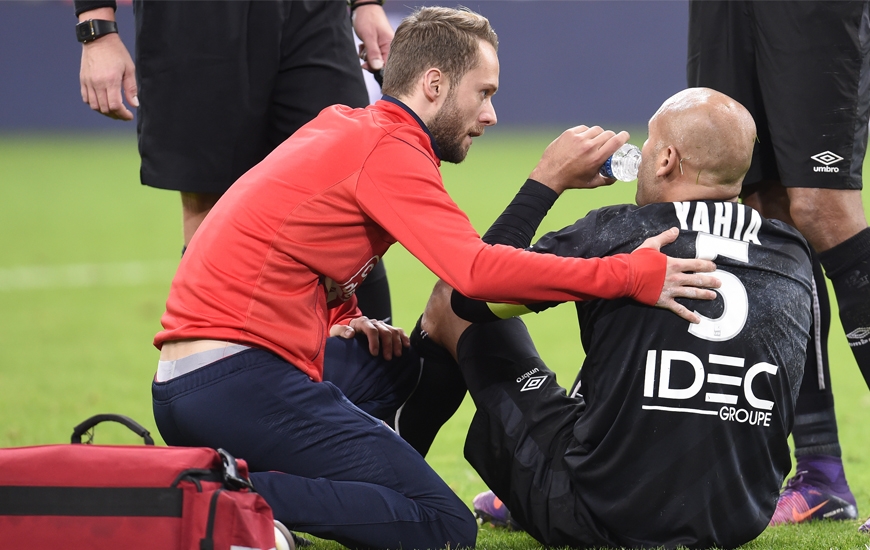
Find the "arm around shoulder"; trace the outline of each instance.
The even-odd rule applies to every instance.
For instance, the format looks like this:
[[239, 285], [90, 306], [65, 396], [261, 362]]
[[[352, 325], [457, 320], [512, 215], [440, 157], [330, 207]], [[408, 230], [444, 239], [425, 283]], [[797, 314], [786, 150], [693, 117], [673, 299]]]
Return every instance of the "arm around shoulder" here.
[[662, 252], [647, 248], [636, 250], [628, 256], [632, 276], [630, 297], [641, 303], [652, 306], [656, 305], [661, 295], [665, 281], [667, 269], [667, 258]]

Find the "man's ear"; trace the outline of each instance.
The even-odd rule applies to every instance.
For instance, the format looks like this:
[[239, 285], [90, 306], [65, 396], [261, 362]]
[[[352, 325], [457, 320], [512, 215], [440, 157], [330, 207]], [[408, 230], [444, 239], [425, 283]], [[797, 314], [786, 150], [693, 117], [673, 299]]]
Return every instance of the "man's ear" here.
[[674, 146], [668, 146], [660, 150], [656, 160], [656, 177], [667, 178], [680, 175], [673, 172], [679, 171], [679, 164], [680, 160], [678, 152]]
[[423, 74], [423, 85], [425, 98], [432, 103], [437, 103], [445, 97], [446, 97], [447, 87], [446, 79], [440, 69], [434, 68], [430, 68]]

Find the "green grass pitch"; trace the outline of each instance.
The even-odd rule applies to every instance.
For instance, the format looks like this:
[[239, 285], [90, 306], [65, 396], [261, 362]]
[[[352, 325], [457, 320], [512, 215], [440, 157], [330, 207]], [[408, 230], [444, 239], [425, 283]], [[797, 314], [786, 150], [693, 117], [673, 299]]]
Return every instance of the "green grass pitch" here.
[[[108, 412], [126, 414], [142, 422], [156, 437], [150, 402], [150, 383], [159, 353], [151, 346], [181, 247], [180, 201], [177, 194], [139, 186], [135, 136], [124, 134], [113, 136], [76, 136], [7, 135], [0, 137], [0, 314], [0, 447], [67, 443], [73, 426], [93, 414]], [[557, 131], [523, 131], [497, 128], [475, 143], [466, 163], [442, 167], [447, 189], [482, 233], [512, 197]], [[846, 469], [863, 521], [870, 513], [870, 394], [861, 378], [835, 315], [830, 340], [833, 381]], [[527, 320], [540, 352], [564, 383], [570, 383], [583, 359], [573, 307], [567, 304]], [[860, 521], [771, 528], [744, 549], [870, 549], [870, 537], [856, 532]], [[436, 440], [428, 460], [466, 503], [485, 486], [462, 457], [463, 438], [473, 410], [468, 399]], [[410, 330], [424, 305], [435, 277], [398, 245], [385, 256], [391, 283], [395, 323]], [[618, 183], [610, 188], [571, 192], [562, 197], [541, 228], [541, 233], [569, 224], [595, 207], [633, 201], [634, 184]], [[539, 548], [528, 535], [483, 529], [477, 542], [480, 548], [513, 550]], [[97, 428], [95, 443], [138, 444], [135, 436], [119, 426], [108, 425]], [[340, 547], [327, 541], [317, 541], [314, 550]], [[632, 141], [640, 145], [645, 132], [637, 131]]]

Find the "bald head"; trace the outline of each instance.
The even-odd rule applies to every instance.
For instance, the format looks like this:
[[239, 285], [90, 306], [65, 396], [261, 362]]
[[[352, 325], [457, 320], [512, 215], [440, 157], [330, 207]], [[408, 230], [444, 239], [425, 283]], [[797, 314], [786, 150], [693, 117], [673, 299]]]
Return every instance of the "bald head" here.
[[649, 139], [645, 147], [638, 183], [638, 199], [647, 202], [662, 202], [641, 198], [641, 186], [656, 185], [664, 186], [656, 192], [667, 195], [663, 200], [730, 200], [737, 197], [743, 179], [750, 166], [756, 134], [755, 122], [749, 112], [740, 104], [728, 96], [709, 88], [691, 88], [682, 91], [667, 99], [653, 116], [649, 124]]

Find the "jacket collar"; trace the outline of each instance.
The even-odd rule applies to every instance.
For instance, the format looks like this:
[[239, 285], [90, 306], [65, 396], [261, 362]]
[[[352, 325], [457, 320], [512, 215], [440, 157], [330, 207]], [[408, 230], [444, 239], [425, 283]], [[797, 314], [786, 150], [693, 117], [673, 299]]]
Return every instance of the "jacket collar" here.
[[432, 149], [435, 155], [440, 161], [441, 157], [439, 148], [433, 136], [425, 124], [413, 110], [401, 101], [389, 95], [383, 95], [381, 99], [394, 104], [406, 111], [418, 123], [421, 128], [429, 137]]

